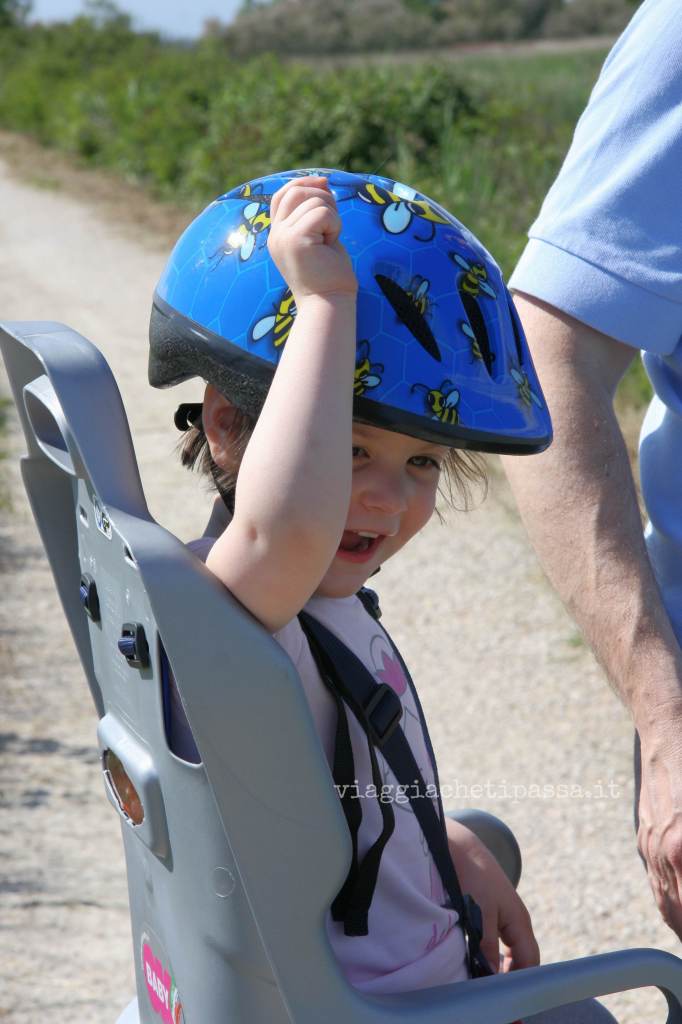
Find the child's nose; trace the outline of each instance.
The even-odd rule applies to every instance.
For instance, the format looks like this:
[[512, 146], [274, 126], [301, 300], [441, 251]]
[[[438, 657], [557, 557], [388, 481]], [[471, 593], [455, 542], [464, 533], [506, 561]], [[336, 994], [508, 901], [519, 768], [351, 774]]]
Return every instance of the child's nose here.
[[369, 510], [378, 511], [388, 515], [399, 515], [404, 513], [408, 508], [406, 490], [404, 481], [390, 474], [377, 472], [365, 484], [360, 499], [363, 505]]

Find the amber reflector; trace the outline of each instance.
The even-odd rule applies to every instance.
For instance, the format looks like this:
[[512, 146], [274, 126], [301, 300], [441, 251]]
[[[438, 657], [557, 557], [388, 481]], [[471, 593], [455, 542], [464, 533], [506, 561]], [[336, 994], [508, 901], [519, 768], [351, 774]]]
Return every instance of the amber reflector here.
[[106, 750], [103, 755], [103, 769], [106, 780], [118, 803], [120, 808], [127, 818], [135, 825], [141, 824], [144, 819], [144, 811], [138, 794], [130, 778], [118, 757], [110, 750]]

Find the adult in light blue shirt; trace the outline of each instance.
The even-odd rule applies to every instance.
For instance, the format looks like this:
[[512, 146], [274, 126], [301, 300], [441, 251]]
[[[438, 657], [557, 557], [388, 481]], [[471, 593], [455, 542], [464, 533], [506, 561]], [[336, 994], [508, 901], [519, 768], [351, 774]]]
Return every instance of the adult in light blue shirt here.
[[[567, 158], [529, 233], [529, 242], [510, 281], [553, 418], [556, 440], [547, 453], [532, 460], [504, 460], [525, 523], [551, 580], [581, 626], [614, 687], [632, 713], [641, 744], [638, 840], [658, 907], [667, 923], [682, 937], [682, 479], [682, 9], [679, 0], [645, 0], [610, 53], [577, 128]], [[643, 542], [637, 500], [624, 441], [613, 411], [614, 389], [640, 348], [656, 394], [645, 419], [640, 445], [640, 469], [649, 522]]]

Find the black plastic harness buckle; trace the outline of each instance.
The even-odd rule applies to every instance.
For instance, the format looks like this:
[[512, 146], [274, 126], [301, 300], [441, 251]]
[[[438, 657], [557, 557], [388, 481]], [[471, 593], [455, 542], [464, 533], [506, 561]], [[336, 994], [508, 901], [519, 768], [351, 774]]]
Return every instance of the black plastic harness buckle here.
[[386, 683], [380, 683], [364, 709], [370, 726], [373, 743], [380, 748], [388, 741], [402, 719], [402, 704], [396, 692]]
[[121, 635], [118, 641], [118, 648], [130, 667], [145, 668], [149, 667], [149, 650], [143, 626], [138, 623], [124, 623], [121, 628]]

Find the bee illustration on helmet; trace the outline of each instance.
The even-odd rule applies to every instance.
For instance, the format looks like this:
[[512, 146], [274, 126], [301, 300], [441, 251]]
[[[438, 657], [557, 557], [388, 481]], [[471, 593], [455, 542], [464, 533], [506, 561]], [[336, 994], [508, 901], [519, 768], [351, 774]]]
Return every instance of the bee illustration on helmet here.
[[492, 351], [484, 316], [478, 301], [483, 295], [496, 300], [496, 293], [487, 281], [487, 269], [480, 263], [471, 263], [457, 252], [449, 252], [450, 258], [463, 271], [459, 276], [457, 283], [461, 301], [467, 316], [468, 320], [460, 322], [460, 327], [471, 343], [472, 361], [479, 360], [483, 362], [489, 374], [491, 374], [496, 354]]
[[407, 294], [412, 300], [419, 313], [423, 316], [429, 312], [431, 304], [428, 294], [430, 286], [430, 282], [419, 275], [415, 275], [406, 290]]
[[272, 196], [258, 191], [248, 183], [239, 188], [236, 192], [226, 194], [225, 199], [250, 199], [243, 208], [241, 212], [241, 222], [230, 230], [221, 248], [212, 255], [211, 260], [216, 260], [214, 267], [220, 263], [224, 257], [239, 252], [241, 261], [247, 261], [252, 255], [256, 248], [258, 236], [266, 231], [270, 226], [271, 221], [270, 212], [270, 203]]
[[429, 242], [433, 239], [437, 224], [451, 224], [450, 220], [436, 210], [428, 201], [416, 198], [418, 194], [415, 190], [396, 182], [391, 191], [371, 182], [365, 182], [358, 189], [357, 194], [360, 199], [370, 204], [383, 207], [382, 223], [386, 231], [392, 234], [400, 234], [407, 230], [415, 217], [428, 222], [431, 227], [431, 234], [426, 238], [416, 234], [415, 238], [419, 241]]
[[425, 394], [425, 400], [428, 407], [433, 413], [432, 418], [446, 424], [455, 425], [460, 422], [458, 408], [460, 397], [460, 392], [450, 380], [444, 380], [437, 389], [430, 389], [426, 384], [416, 383], [411, 387], [411, 393], [418, 389], [423, 389]]
[[496, 300], [496, 293], [487, 281], [488, 273], [484, 265], [480, 263], [470, 263], [458, 253], [450, 253], [451, 259], [465, 272], [459, 277], [458, 286], [460, 293], [476, 298], [482, 293]]
[[355, 396], [361, 396], [368, 390], [375, 388], [381, 383], [381, 378], [378, 374], [383, 373], [384, 369], [383, 364], [376, 363], [372, 364], [370, 360], [369, 341], [363, 340], [358, 347], [354, 377], [354, 383], [353, 387]]
[[287, 340], [293, 325], [297, 310], [291, 290], [287, 288], [274, 308], [275, 312], [257, 321], [251, 332], [251, 341], [258, 341], [271, 334], [275, 348], [281, 347]]
[[[482, 344], [468, 321], [460, 321], [460, 328], [470, 341], [471, 349], [472, 362], [479, 360], [487, 364], [486, 358], [492, 364], [495, 359], [495, 353], [489, 350], [489, 343], [487, 349], [485, 342]], [[483, 323], [483, 331], [479, 330], [481, 337], [485, 336], [487, 342], [487, 331], [485, 331], [485, 326]], [[488, 370], [492, 369], [489, 365]]]
[[520, 368], [512, 367], [510, 372], [513, 379], [516, 383], [518, 387], [518, 394], [521, 401], [525, 406], [530, 407], [533, 403], [539, 408], [543, 408], [543, 403], [536, 393], [531, 389], [529, 380], [526, 372]]

